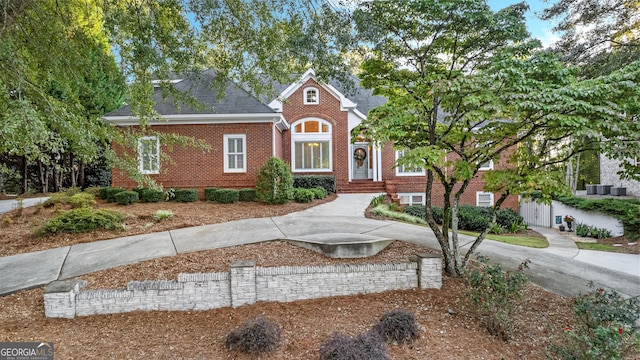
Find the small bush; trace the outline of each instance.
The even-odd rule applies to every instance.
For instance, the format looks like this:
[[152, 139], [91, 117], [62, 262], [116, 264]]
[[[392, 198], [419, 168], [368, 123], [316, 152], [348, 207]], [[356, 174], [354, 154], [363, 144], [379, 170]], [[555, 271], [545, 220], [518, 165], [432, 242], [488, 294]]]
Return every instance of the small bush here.
[[609, 291], [601, 288], [578, 297], [573, 300], [571, 306], [576, 318], [576, 323], [571, 326], [566, 326], [563, 335], [560, 340], [552, 344], [548, 349], [553, 358], [572, 359], [615, 359], [636, 358], [640, 353], [640, 330], [637, 323], [640, 318], [640, 299], [634, 297], [626, 299], [614, 291]]
[[385, 200], [386, 196], [384, 193], [373, 198], [370, 203], [371, 206], [376, 207], [383, 204]]
[[124, 216], [121, 212], [113, 210], [105, 209], [94, 210], [87, 207], [70, 210], [62, 213], [51, 219], [36, 232], [40, 235], [53, 234], [60, 232], [77, 233], [88, 232], [98, 228], [108, 230], [123, 229], [122, 221]]
[[234, 203], [238, 201], [239, 199], [239, 191], [235, 189], [221, 189], [215, 192], [215, 201], [226, 204], [229, 203]]
[[115, 202], [115, 195], [120, 192], [125, 191], [127, 190], [123, 188], [111, 187], [106, 190], [106, 200], [109, 202]]
[[298, 188], [294, 189], [294, 194], [293, 196], [295, 201], [301, 203], [306, 203], [311, 202], [314, 200], [315, 196], [314, 192], [310, 189], [309, 189]]
[[100, 187], [98, 191], [98, 197], [103, 200], [107, 200], [107, 191], [112, 187], [107, 186], [105, 187]]
[[528, 279], [523, 273], [524, 268], [527, 268], [528, 261], [523, 262], [517, 271], [504, 271], [500, 264], [490, 265], [487, 258], [478, 256], [480, 262], [476, 268], [465, 273], [465, 279], [470, 286], [468, 296], [472, 307], [478, 315], [490, 334], [498, 337], [504, 341], [508, 341], [514, 328], [515, 318], [515, 301], [521, 299], [524, 286]]
[[82, 192], [90, 194], [94, 196], [94, 198], [100, 198], [100, 191], [101, 187], [97, 187], [93, 186], [95, 187], [89, 187], [87, 188]]
[[293, 178], [293, 188], [302, 188], [311, 189], [317, 187], [321, 187], [325, 189], [329, 193], [336, 193], [336, 181], [335, 176], [329, 175], [294, 175]]
[[155, 221], [158, 222], [162, 221], [169, 218], [173, 217], [173, 214], [171, 210], [157, 210], [152, 216]]
[[411, 313], [405, 310], [400, 309], [396, 309], [383, 314], [379, 321], [374, 327], [374, 331], [377, 332], [384, 341], [400, 344], [413, 341], [418, 338], [418, 328], [416, 322], [415, 316]]
[[129, 205], [138, 202], [139, 198], [139, 196], [137, 192], [133, 191], [124, 191], [117, 193], [115, 196], [115, 202], [121, 205]]
[[198, 193], [197, 189], [176, 189], [175, 192], [175, 200], [178, 202], [194, 202], [196, 201], [198, 197]]
[[54, 193], [49, 196], [49, 198], [42, 205], [46, 208], [53, 207], [54, 205], [61, 204], [68, 204], [70, 201], [70, 197], [63, 193]]
[[239, 201], [247, 202], [251, 202], [256, 201], [256, 189], [252, 188], [246, 188], [244, 189], [240, 189], [239, 192]]
[[69, 188], [64, 190], [63, 192], [67, 195], [71, 197], [72, 196], [82, 192], [82, 189], [79, 187], [71, 187]]
[[176, 189], [170, 188], [164, 192], [164, 197], [165, 201], [172, 201], [176, 199]]
[[261, 167], [256, 183], [256, 194], [258, 201], [265, 202], [271, 204], [283, 204], [289, 202], [293, 196], [293, 179], [290, 167], [282, 160], [272, 157]]
[[276, 323], [268, 320], [261, 316], [247, 321], [239, 327], [228, 334], [225, 340], [225, 344], [228, 349], [234, 351], [239, 351], [251, 354], [256, 354], [267, 353], [275, 350], [280, 346], [281, 336], [280, 326]]
[[369, 332], [364, 334], [360, 334], [354, 338], [342, 333], [334, 333], [331, 337], [321, 344], [319, 351], [320, 356], [320, 360], [357, 360], [361, 359], [374, 360], [388, 360], [389, 358], [386, 354], [386, 348], [382, 340], [376, 332]]
[[403, 212], [412, 216], [413, 216], [424, 219], [425, 217], [425, 206], [423, 205], [411, 205], [403, 208]]
[[149, 188], [150, 189], [146, 189], [142, 190], [141, 195], [141, 200], [150, 203], [155, 203], [160, 202], [164, 199], [164, 195], [163, 191]]
[[142, 198], [142, 192], [145, 190], [149, 189], [148, 187], [138, 186], [137, 186], [131, 190], [137, 193], [138, 193], [139, 198]]
[[95, 197], [93, 194], [84, 192], [82, 193], [78, 193], [70, 197], [69, 200], [70, 205], [74, 208], [90, 207], [96, 204]]
[[213, 187], [211, 188], [205, 188], [204, 191], [204, 196], [207, 201], [215, 201], [215, 193], [221, 188]]
[[314, 197], [317, 199], [324, 199], [328, 194], [326, 190], [322, 187], [316, 187], [312, 189], [309, 189], [314, 193]]

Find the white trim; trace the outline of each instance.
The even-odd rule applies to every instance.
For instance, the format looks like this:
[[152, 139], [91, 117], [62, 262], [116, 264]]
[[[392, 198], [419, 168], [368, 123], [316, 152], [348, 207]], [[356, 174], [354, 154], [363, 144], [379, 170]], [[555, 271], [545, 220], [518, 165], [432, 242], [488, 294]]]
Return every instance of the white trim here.
[[482, 163], [478, 169], [480, 171], [484, 171], [493, 170], [494, 168], [494, 164], [493, 160], [489, 160], [488, 162], [488, 166], [481, 166], [483, 165], [487, 163], [487, 162]]
[[[153, 120], [149, 121], [149, 125], [163, 125], [216, 124], [241, 123], [275, 123], [280, 131], [286, 130], [290, 129], [289, 125], [281, 114], [269, 113], [253, 113], [251, 114], [182, 114], [162, 116], [161, 120]], [[116, 125], [125, 126], [139, 125], [140, 117], [124, 116], [104, 116], [105, 120]]]
[[[318, 121], [321, 125], [326, 124], [329, 131], [324, 133], [297, 133], [293, 129], [291, 134], [291, 166], [292, 172], [333, 172], [333, 163], [332, 159], [333, 155], [333, 127], [331, 123], [323, 119], [316, 117], [307, 117], [299, 120], [291, 124], [291, 128], [294, 129], [299, 124], [309, 121]], [[328, 156], [329, 160], [328, 168], [296, 168], [296, 143], [300, 142], [328, 142], [329, 152]]]
[[[426, 201], [425, 200], [425, 193], [421, 193], [415, 192], [413, 193], [398, 193], [397, 195], [399, 199], [401, 205], [415, 205], [419, 204], [421, 205], [425, 205]], [[420, 196], [421, 200], [420, 202], [414, 202], [414, 196]], [[403, 198], [408, 198], [408, 201], [404, 202], [403, 203]]]
[[402, 155], [403, 157], [404, 150], [396, 150], [395, 153], [396, 166], [395, 167], [395, 175], [398, 176], [423, 176], [427, 173], [426, 172], [424, 168], [423, 169], [422, 167], [420, 172], [409, 171], [411, 172], [404, 171], [400, 171], [400, 166], [397, 165], [397, 161]]
[[[318, 105], [319, 103], [319, 95], [320, 93], [318, 88], [313, 86], [310, 86], [303, 89], [303, 104], [306, 105]], [[309, 102], [307, 94], [311, 91], [315, 91], [315, 101], [310, 101]]]
[[[489, 207], [494, 205], [494, 194], [491, 192], [477, 191], [476, 194], [476, 206], [484, 206]], [[483, 195], [489, 195], [490, 197], [490, 201], [489, 199], [490, 204], [488, 205], [480, 205], [481, 202], [479, 197]]]
[[[138, 167], [139, 172], [142, 174], [159, 174], [160, 168], [160, 144], [158, 137], [154, 136], [145, 136], [138, 139], [137, 142]], [[157, 169], [155, 170], [144, 169], [144, 166], [142, 150], [142, 141], [146, 140], [150, 140], [155, 141], [156, 148], [155, 151], [155, 157], [154, 161]]]
[[[223, 150], [224, 161], [224, 173], [245, 173], [246, 171], [247, 153], [246, 134], [223, 134], [223, 145], [224, 151]], [[235, 155], [242, 155], [242, 168], [229, 168], [229, 148], [228, 143], [230, 139], [242, 139], [242, 151], [233, 153]]]

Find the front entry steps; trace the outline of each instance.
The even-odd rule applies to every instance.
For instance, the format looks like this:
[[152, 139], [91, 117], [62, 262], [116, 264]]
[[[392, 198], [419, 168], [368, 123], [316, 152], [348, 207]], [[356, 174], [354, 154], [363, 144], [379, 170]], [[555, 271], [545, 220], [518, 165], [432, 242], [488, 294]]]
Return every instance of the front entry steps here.
[[349, 184], [338, 189], [338, 193], [382, 193], [386, 192], [385, 185], [384, 181], [379, 181], [375, 182], [371, 180], [354, 180], [347, 183]]
[[363, 258], [373, 256], [395, 241], [396, 240], [357, 233], [326, 233], [322, 234], [307, 235], [283, 239], [297, 246], [312, 250], [333, 258]]

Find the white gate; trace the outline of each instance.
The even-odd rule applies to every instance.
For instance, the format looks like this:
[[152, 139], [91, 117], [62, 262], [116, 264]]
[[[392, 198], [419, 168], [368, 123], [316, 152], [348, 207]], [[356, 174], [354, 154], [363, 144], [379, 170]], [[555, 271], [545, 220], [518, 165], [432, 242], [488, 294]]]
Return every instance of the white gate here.
[[552, 227], [551, 210], [551, 204], [545, 204], [539, 203], [535, 200], [526, 199], [528, 200], [521, 200], [519, 206], [519, 214], [523, 217], [525, 221], [528, 225], [546, 227]]

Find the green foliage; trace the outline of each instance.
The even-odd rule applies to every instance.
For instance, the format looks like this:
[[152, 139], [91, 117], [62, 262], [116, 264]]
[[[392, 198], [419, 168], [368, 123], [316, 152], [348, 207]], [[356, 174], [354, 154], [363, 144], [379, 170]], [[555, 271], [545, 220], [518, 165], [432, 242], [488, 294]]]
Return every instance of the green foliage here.
[[101, 187], [93, 186], [92, 187], [88, 187], [83, 191], [86, 193], [90, 194], [94, 196], [94, 198], [100, 198], [100, 191]]
[[69, 203], [72, 208], [91, 207], [96, 204], [95, 196], [90, 193], [85, 192], [81, 193], [77, 193], [69, 198]]
[[285, 162], [278, 158], [272, 157], [264, 164], [260, 170], [256, 184], [256, 196], [259, 201], [271, 204], [284, 204], [291, 200], [293, 196], [293, 179], [290, 168]]
[[94, 210], [90, 208], [84, 207], [82, 208], [74, 209], [61, 213], [48, 221], [36, 232], [42, 236], [48, 234], [53, 234], [61, 232], [76, 233], [88, 232], [96, 229], [115, 230], [124, 229], [122, 222], [124, 216], [121, 212], [113, 210], [105, 209]]
[[145, 202], [152, 203], [156, 203], [164, 200], [164, 192], [160, 190], [159, 190], [148, 188], [149, 189], [144, 189], [141, 193], [141, 199]]
[[382, 315], [378, 323], [374, 327], [373, 331], [380, 335], [383, 340], [387, 342], [391, 342], [395, 344], [401, 344], [410, 342], [418, 338], [418, 328], [414, 314], [402, 309], [394, 309]]
[[598, 239], [602, 239], [611, 237], [611, 233], [608, 229], [604, 228], [598, 228], [594, 226], [588, 225], [582, 223], [578, 223], [576, 227], [576, 235], [580, 237], [590, 237]]
[[504, 232], [504, 229], [499, 224], [495, 223], [491, 226], [491, 227], [489, 231], [490, 233], [498, 235]]
[[315, 192], [310, 189], [299, 188], [295, 188], [293, 193], [293, 197], [296, 202], [302, 203], [306, 203], [311, 202], [313, 201], [315, 197]]
[[107, 195], [108, 189], [112, 188], [109, 186], [105, 187], [100, 187], [99, 189], [99, 193], [98, 197], [103, 200], [107, 200]]
[[568, 196], [563, 197], [558, 197], [557, 200], [566, 205], [585, 211], [593, 211], [603, 213], [611, 216], [621, 221], [623, 225], [624, 231], [626, 236], [632, 239], [638, 239], [640, 236], [640, 200], [634, 199], [590, 199]]
[[204, 191], [204, 196], [206, 200], [211, 201], [215, 201], [215, 192], [219, 190], [221, 188], [213, 187], [211, 188], [205, 188]]
[[222, 203], [234, 203], [238, 201], [239, 199], [239, 190], [235, 189], [218, 189], [220, 190], [216, 191], [214, 196], [215, 200], [216, 201]]
[[383, 204], [385, 200], [386, 196], [384, 193], [373, 198], [370, 203], [371, 206], [376, 207]]
[[522, 290], [528, 279], [522, 272], [528, 265], [529, 261], [523, 262], [517, 271], [506, 271], [498, 264], [489, 264], [487, 258], [479, 257], [479, 262], [477, 267], [465, 273], [465, 279], [470, 287], [468, 295], [471, 306], [478, 315], [490, 334], [498, 337], [505, 341], [509, 339], [513, 331], [515, 322], [515, 302], [522, 297]]
[[109, 202], [115, 202], [115, 195], [120, 192], [125, 191], [127, 190], [123, 188], [114, 187], [110, 187], [105, 190], [105, 199]]
[[342, 333], [335, 333], [321, 344], [319, 351], [320, 355], [320, 360], [339, 360], [356, 359], [379, 360], [390, 360], [386, 353], [386, 348], [383, 341], [377, 333], [372, 331], [352, 337]]
[[314, 197], [317, 199], [324, 199], [328, 194], [326, 189], [322, 187], [316, 187], [311, 189], [310, 190], [314, 193]]
[[175, 192], [175, 201], [180, 202], [195, 202], [198, 198], [198, 193], [197, 189], [176, 189]]
[[310, 189], [318, 187], [322, 187], [329, 193], [335, 193], [336, 187], [336, 181], [335, 176], [331, 175], [294, 175], [293, 178], [293, 188], [303, 188]]
[[173, 217], [173, 214], [171, 210], [158, 210], [153, 214], [152, 218], [153, 216], [154, 221], [159, 222], [170, 218]]
[[234, 351], [239, 351], [251, 354], [263, 354], [271, 352], [275, 350], [280, 346], [281, 338], [281, 333], [280, 326], [276, 323], [267, 319], [260, 315], [259, 317], [245, 321], [242, 325], [228, 334], [225, 339], [225, 344], [228, 349]]
[[137, 186], [131, 190], [134, 191], [139, 194], [139, 198], [142, 198], [142, 194], [145, 190], [149, 189], [148, 187], [138, 186]]
[[[482, 232], [489, 224], [491, 217], [491, 208], [465, 205], [460, 205], [458, 212], [459, 222], [457, 227], [461, 230], [466, 230], [476, 232]], [[504, 231], [515, 233], [520, 232], [528, 227], [521, 216], [511, 209], [499, 209], [496, 213], [496, 222], [495, 229], [491, 229], [491, 232], [498, 234]], [[425, 207], [422, 205], [412, 205], [404, 208], [403, 212], [419, 218], [424, 219], [425, 215]], [[439, 207], [432, 207], [433, 216], [436, 223], [442, 224], [443, 219], [443, 209]]]
[[256, 189], [252, 188], [246, 188], [244, 189], [240, 189], [239, 192], [239, 201], [247, 202], [251, 202], [256, 201], [257, 197], [256, 196]]
[[134, 203], [138, 202], [139, 198], [138, 192], [134, 191], [122, 191], [115, 194], [115, 202], [121, 205], [130, 205]]
[[402, 213], [395, 210], [391, 210], [388, 205], [383, 204], [377, 206], [371, 210], [373, 214], [381, 216], [389, 217], [408, 222], [412, 223], [421, 224], [426, 224], [426, 221], [422, 218], [416, 217], [406, 213]]
[[554, 358], [596, 360], [633, 358], [640, 355], [640, 334], [638, 324], [640, 317], [640, 300], [636, 297], [625, 299], [615, 291], [609, 291], [601, 288], [579, 296], [574, 299], [571, 306], [576, 318], [576, 324], [567, 326], [561, 338], [549, 347], [549, 352]]
[[176, 199], [176, 189], [172, 188], [170, 188], [165, 191], [164, 192], [164, 200], [167, 201], [172, 201]]

